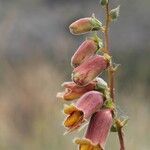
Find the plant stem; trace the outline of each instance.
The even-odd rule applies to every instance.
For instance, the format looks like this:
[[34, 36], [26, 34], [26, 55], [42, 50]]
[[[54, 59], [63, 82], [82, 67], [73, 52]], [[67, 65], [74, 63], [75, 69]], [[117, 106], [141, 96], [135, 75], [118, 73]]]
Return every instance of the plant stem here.
[[105, 34], [104, 32], [105, 36], [105, 52], [109, 54], [110, 53], [109, 50], [109, 4], [107, 4], [105, 8], [106, 15], [105, 19], [106, 17], [105, 30]]
[[113, 102], [115, 102], [115, 98], [114, 95], [115, 97], [114, 88], [114, 82], [115, 76], [114, 78], [115, 73], [113, 69], [113, 68], [112, 64], [108, 70], [110, 78], [109, 76], [109, 81], [110, 95], [111, 97]]
[[124, 136], [124, 134], [122, 130], [122, 128], [118, 128], [118, 134], [120, 145], [120, 150], [125, 150]]
[[[106, 17], [105, 21], [106, 19], [105, 26], [105, 30], [104, 34], [105, 38], [105, 53], [106, 53], [111, 56], [109, 48], [109, 27], [110, 21], [109, 16], [110, 18], [109, 13], [109, 1], [108, 3], [105, 7], [105, 15], [106, 13], [105, 19]], [[113, 102], [115, 102], [115, 98], [114, 95], [115, 97], [114, 88], [114, 82], [115, 76], [114, 78], [115, 71], [113, 67], [112, 60], [110, 60], [110, 67], [108, 69], [108, 83], [110, 90], [110, 97], [111, 97]], [[124, 134], [122, 130], [122, 127], [118, 128], [118, 134], [120, 145], [120, 150], [125, 150], [124, 138]]]
[[[109, 17], [109, 3], [108, 3], [105, 8], [106, 17], [104, 18], [106, 18], [105, 29], [104, 36], [105, 34], [105, 52], [110, 55], [109, 46], [109, 22], [110, 24]], [[110, 67], [108, 69], [108, 83], [110, 90], [110, 95], [112, 99], [113, 103], [114, 101], [114, 72], [111, 60], [110, 62]]]

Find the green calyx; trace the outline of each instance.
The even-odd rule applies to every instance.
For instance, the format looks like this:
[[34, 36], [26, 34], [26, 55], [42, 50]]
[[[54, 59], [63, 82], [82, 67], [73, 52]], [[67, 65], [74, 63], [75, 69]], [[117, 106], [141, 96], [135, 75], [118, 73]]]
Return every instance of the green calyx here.
[[108, 88], [107, 83], [101, 78], [97, 78], [96, 81], [97, 79], [97, 83], [95, 89], [96, 91], [100, 91], [101, 92], [105, 95]]
[[102, 23], [96, 18], [95, 17], [93, 13], [91, 21], [92, 27], [92, 31], [96, 31], [101, 29], [102, 25]]
[[107, 0], [100, 0], [100, 4], [103, 6], [107, 5], [109, 1]]
[[97, 47], [98, 50], [97, 51], [103, 48], [103, 40], [102, 39], [98, 37], [97, 33], [95, 32], [93, 37], [88, 38], [91, 39], [97, 43], [98, 49]]
[[114, 110], [115, 109], [115, 105], [113, 101], [110, 99], [108, 100], [106, 100], [104, 104], [104, 107], [107, 108]]
[[110, 19], [111, 21], [115, 20], [119, 17], [120, 9], [120, 5], [116, 8], [111, 10], [109, 14], [110, 15]]

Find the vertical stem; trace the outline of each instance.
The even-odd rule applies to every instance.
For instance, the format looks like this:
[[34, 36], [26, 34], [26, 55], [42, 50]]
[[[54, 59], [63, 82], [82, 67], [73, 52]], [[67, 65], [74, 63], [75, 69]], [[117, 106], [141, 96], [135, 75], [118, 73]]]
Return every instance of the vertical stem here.
[[120, 150], [125, 150], [124, 136], [124, 134], [122, 130], [122, 128], [118, 128], [118, 134], [120, 145]]
[[107, 4], [105, 8], [106, 16], [105, 15], [106, 20], [105, 18], [106, 21], [105, 26], [105, 52], [109, 54], [110, 53], [109, 50], [109, 4]]
[[[109, 1], [108, 3], [105, 7], [105, 15], [106, 13], [105, 19], [106, 17], [105, 21], [106, 19], [105, 26], [105, 30], [104, 34], [105, 38], [105, 52], [110, 55], [112, 54], [110, 54], [109, 45], [109, 22], [110, 24], [109, 17], [110, 17], [109, 14]], [[110, 95], [111, 97], [113, 102], [115, 102], [114, 97], [115, 96], [114, 89], [114, 78], [115, 78], [114, 76], [115, 72], [112, 64], [112, 60], [110, 60], [110, 66], [108, 70], [108, 83], [110, 90]], [[120, 150], [125, 150], [124, 135], [123, 130], [122, 132], [122, 127], [119, 127], [118, 130], [118, 134], [120, 145]]]
[[109, 80], [110, 84], [109, 82], [110, 91], [110, 95], [112, 99], [113, 102], [115, 102], [115, 98], [114, 87], [114, 81], [115, 77], [114, 76], [115, 74], [113, 73], [115, 73], [113, 69], [113, 66], [111, 65], [108, 71], [109, 71], [110, 79], [109, 78], [110, 82]]
[[[110, 55], [109, 46], [109, 22], [110, 24], [109, 17], [109, 3], [108, 3], [105, 8], [106, 15], [105, 19], [106, 17], [105, 30], [105, 34], [104, 32], [105, 36], [105, 52]], [[111, 61], [110, 62], [110, 66], [108, 70], [108, 83], [110, 90], [110, 95], [113, 101], [114, 101], [114, 72], [113, 67]]]

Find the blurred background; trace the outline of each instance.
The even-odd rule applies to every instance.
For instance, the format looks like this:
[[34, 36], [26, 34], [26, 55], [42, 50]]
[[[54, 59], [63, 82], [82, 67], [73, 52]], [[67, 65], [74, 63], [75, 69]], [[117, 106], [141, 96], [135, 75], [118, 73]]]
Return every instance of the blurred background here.
[[[56, 93], [63, 90], [60, 85], [65, 81], [70, 80], [70, 75], [72, 70], [70, 64], [70, 58], [78, 47], [84, 40], [86, 36], [74, 36], [69, 33], [68, 27], [72, 21], [80, 18], [89, 16], [93, 13], [102, 20], [103, 11], [99, 4], [99, 0], [69, 0], [5, 0], [0, 0], [0, 150], [76, 150], [76, 145], [72, 144], [73, 137], [82, 137], [84, 130], [79, 134], [74, 132], [72, 135], [63, 136], [64, 129], [62, 123], [64, 117], [61, 112], [63, 108], [63, 102], [56, 99]], [[150, 22], [149, 18], [150, 14], [150, 0], [130, 0], [126, 1], [120, 0], [115, 0], [112, 4], [113, 9], [118, 3], [121, 4], [120, 19], [111, 25], [111, 49], [115, 62], [121, 64], [116, 76], [116, 98], [120, 107], [123, 111], [125, 116], [128, 115], [130, 119], [128, 125], [125, 129], [127, 150], [150, 150], [150, 132], [149, 128], [150, 122], [150, 117], [148, 117], [150, 112], [150, 99], [149, 95], [150, 87]], [[106, 148], [108, 150], [114, 150], [119, 149], [118, 144], [118, 139], [115, 133], [111, 133]]]

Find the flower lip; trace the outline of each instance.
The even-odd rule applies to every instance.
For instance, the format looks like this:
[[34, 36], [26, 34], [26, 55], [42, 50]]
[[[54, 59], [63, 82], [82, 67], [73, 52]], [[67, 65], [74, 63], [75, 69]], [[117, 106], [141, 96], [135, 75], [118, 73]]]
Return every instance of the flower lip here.
[[68, 96], [71, 94], [72, 90], [68, 88], [66, 88], [64, 92], [58, 92], [56, 96], [58, 98], [66, 99], [64, 98]]
[[79, 98], [84, 94], [87, 92], [92, 91], [90, 90], [95, 90], [96, 88], [96, 83], [98, 82], [94, 81], [90, 82], [89, 84], [83, 87], [82, 85], [82, 87], [78, 85], [71, 81], [72, 82], [65, 82], [61, 85], [64, 87], [65, 87], [65, 91], [63, 92], [61, 92], [57, 94], [57, 98], [60, 98], [65, 100], [68, 101], [74, 100]]
[[66, 108], [64, 108], [64, 112], [67, 116], [68, 115], [64, 122], [64, 126], [67, 128], [68, 128], [66, 133], [69, 133], [80, 127], [83, 122], [85, 121], [83, 117], [84, 116], [82, 111], [78, 109], [72, 104], [70, 106], [66, 106]]
[[58, 98], [59, 98], [63, 99], [64, 97], [64, 93], [66, 92], [58, 92], [56, 96]]
[[78, 111], [71, 113], [70, 116], [67, 117], [67, 118], [64, 122], [65, 127], [71, 128], [77, 126], [78, 123], [82, 121], [83, 116], [83, 112], [81, 111]]
[[101, 145], [92, 143], [92, 141], [88, 139], [84, 138], [82, 139], [75, 139], [74, 142], [79, 145], [79, 150], [83, 150], [81, 149], [86, 150], [94, 150], [92, 149], [97, 150], [104, 150], [99, 146]]

